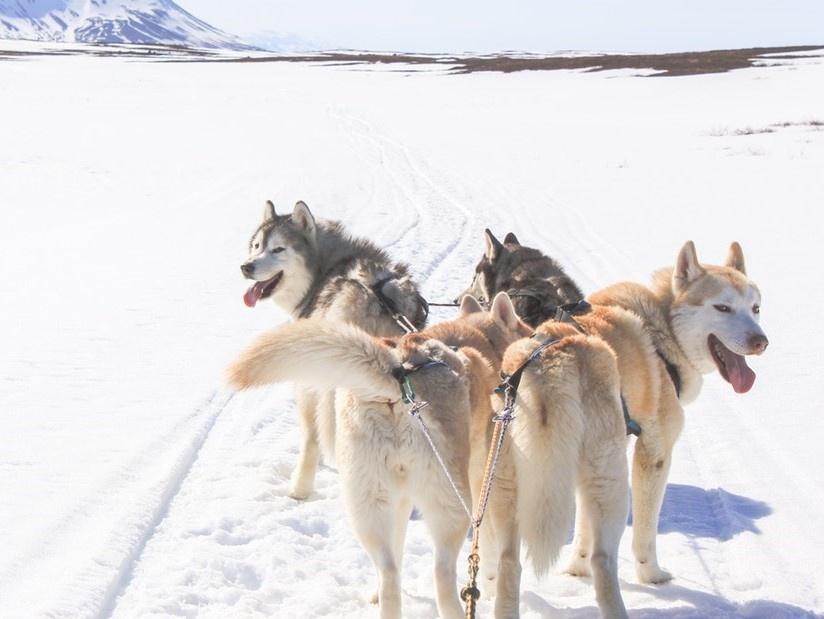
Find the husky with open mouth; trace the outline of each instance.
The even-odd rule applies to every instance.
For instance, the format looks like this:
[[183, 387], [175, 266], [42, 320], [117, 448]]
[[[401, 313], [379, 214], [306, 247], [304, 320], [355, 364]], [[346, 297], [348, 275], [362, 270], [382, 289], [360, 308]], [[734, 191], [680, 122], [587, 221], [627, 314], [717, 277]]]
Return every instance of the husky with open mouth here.
[[[338, 222], [316, 220], [306, 204], [299, 200], [290, 214], [278, 215], [271, 200], [266, 202], [262, 222], [251, 237], [248, 258], [241, 266], [242, 275], [251, 282], [242, 299], [248, 307], [254, 307], [262, 300], [270, 299], [294, 318], [321, 318], [353, 324], [374, 336], [393, 336], [405, 333], [392, 314], [403, 314], [418, 330], [425, 325], [427, 308], [405, 264], [392, 261], [386, 253], [368, 241], [350, 236]], [[296, 396], [303, 434], [299, 463], [293, 475], [290, 497], [305, 499], [313, 490], [315, 473], [321, 453], [329, 460], [334, 452], [334, 391], [301, 386], [297, 389]]]
[[[663, 583], [673, 576], [658, 565], [656, 546], [658, 522], [675, 443], [684, 424], [683, 406], [697, 399], [705, 375], [717, 371], [736, 393], [748, 393], [755, 381], [755, 374], [746, 361], [746, 356], [763, 354], [768, 345], [768, 339], [759, 324], [761, 297], [758, 287], [747, 275], [743, 252], [738, 242], [732, 242], [724, 265], [700, 264], [693, 241], [689, 241], [680, 250], [674, 266], [655, 271], [651, 286], [627, 282], [608, 287], [589, 296], [592, 310], [574, 318], [587, 334], [601, 337], [617, 354], [622, 391], [632, 418], [640, 425], [641, 433], [635, 445], [632, 467], [633, 548], [638, 579], [646, 583]], [[592, 538], [587, 511], [579, 506], [576, 517], [573, 559], [567, 571], [577, 575], [590, 575]], [[503, 280], [496, 268], [516, 246], [491, 247], [486, 238], [485, 275], [476, 277], [471, 288], [476, 295], [493, 296], [501, 290], [495, 284]]]

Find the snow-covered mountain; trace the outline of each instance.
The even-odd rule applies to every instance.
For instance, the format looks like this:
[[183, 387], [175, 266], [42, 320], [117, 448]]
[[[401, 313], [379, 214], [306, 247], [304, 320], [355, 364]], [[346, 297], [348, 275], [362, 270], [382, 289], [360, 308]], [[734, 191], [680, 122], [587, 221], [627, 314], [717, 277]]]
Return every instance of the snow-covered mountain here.
[[245, 49], [249, 47], [234, 36], [221, 31], [192, 15], [170, 0], [0, 0], [0, 38], [76, 42], [160, 44], [173, 44], [206, 48]]

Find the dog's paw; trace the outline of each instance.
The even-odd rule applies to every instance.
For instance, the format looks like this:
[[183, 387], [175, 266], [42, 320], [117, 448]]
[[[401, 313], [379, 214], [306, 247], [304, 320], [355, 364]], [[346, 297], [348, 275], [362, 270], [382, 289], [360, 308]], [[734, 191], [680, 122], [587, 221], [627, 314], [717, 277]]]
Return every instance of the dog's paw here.
[[636, 573], [639, 581], [645, 584], [661, 584], [670, 581], [673, 577], [671, 573], [662, 569], [656, 565], [652, 565], [645, 563], [636, 563]]
[[306, 500], [310, 496], [312, 489], [304, 486], [298, 485], [293, 485], [287, 495], [291, 498], [300, 501]]
[[562, 573], [575, 577], [587, 577], [591, 576], [591, 570], [589, 558], [586, 555], [582, 557], [578, 554], [576, 554], [570, 561], [564, 569]]
[[377, 605], [379, 602], [379, 598], [378, 593], [377, 591], [373, 591], [367, 598], [369, 604], [372, 605]]

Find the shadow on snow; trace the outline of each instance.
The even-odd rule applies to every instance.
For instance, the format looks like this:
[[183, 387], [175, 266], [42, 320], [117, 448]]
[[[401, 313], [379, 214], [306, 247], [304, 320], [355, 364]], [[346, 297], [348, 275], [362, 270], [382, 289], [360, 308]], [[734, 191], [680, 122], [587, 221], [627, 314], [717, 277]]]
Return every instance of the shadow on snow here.
[[[734, 494], [719, 488], [709, 490], [690, 485], [668, 484], [661, 512], [658, 529], [659, 534], [675, 532], [694, 537], [713, 538], [723, 542], [742, 532], [749, 532], [760, 534], [760, 529], [756, 526], [755, 521], [772, 513], [770, 506], [761, 501]], [[628, 523], [632, 523], [631, 513]]]
[[[736, 604], [717, 595], [693, 590], [674, 584], [658, 586], [645, 586], [622, 582], [621, 587], [624, 592], [632, 591], [650, 594], [662, 600], [673, 602], [682, 601], [685, 605], [672, 608], [634, 608], [629, 611], [633, 619], [656, 619], [660, 618], [675, 619], [732, 619], [737, 618], [760, 619], [811, 619], [823, 617], [808, 610], [788, 604], [765, 600], [756, 600], [741, 604]], [[522, 603], [532, 612], [536, 612], [541, 618], [566, 619], [593, 619], [600, 616], [596, 606], [573, 609], [559, 609], [552, 606], [542, 597], [530, 591], [526, 591], [521, 595]]]

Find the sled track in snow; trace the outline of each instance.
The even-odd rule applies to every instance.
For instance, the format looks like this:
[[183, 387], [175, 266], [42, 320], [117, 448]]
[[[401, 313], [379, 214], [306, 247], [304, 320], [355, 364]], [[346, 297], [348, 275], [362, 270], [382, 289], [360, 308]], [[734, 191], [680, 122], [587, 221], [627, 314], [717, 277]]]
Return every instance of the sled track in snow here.
[[453, 260], [469, 262], [476, 257], [469, 248], [480, 246], [481, 228], [477, 222], [477, 215], [470, 211], [455, 195], [452, 178], [447, 184], [434, 178], [434, 174], [422, 159], [414, 154], [401, 142], [384, 134], [367, 120], [340, 110], [333, 114], [362, 145], [377, 154], [374, 164], [389, 178], [390, 189], [395, 197], [395, 205], [415, 212], [411, 222], [404, 225], [392, 241], [384, 244], [384, 248], [395, 248], [400, 258], [409, 262], [420, 284], [433, 300], [452, 296], [459, 291], [446, 289], [441, 272]]
[[147, 544], [167, 514], [171, 504], [183, 485], [220, 415], [232, 400], [234, 393], [218, 398], [218, 392], [214, 392], [203, 407], [205, 410], [203, 419], [188, 445], [179, 456], [166, 486], [159, 496], [149, 524], [141, 534], [136, 544], [124, 559], [115, 577], [110, 583], [102, 600], [98, 617], [111, 617], [117, 605], [118, 597], [126, 588], [131, 580], [134, 568]]

